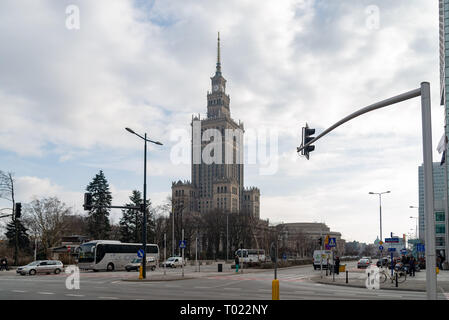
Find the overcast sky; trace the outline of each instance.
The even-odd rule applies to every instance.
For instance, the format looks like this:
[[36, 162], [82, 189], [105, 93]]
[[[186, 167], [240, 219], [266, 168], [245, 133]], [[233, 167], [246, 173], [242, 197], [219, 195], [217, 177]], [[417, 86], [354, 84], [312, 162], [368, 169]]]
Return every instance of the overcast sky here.
[[[73, 0], [0, 0], [0, 170], [16, 174], [16, 201], [29, 202], [34, 197], [56, 195], [81, 214], [84, 189], [99, 170], [103, 170], [110, 184], [114, 204], [123, 204], [133, 189], [143, 189], [143, 143], [123, 129], [129, 127], [164, 143], [163, 147], [149, 145], [148, 174], [149, 197], [156, 206], [171, 194], [171, 181], [190, 179], [190, 163], [174, 163], [172, 150], [182, 145], [189, 149], [189, 133], [192, 114], [206, 114], [206, 95], [215, 69], [217, 32], [220, 31], [222, 70], [231, 100], [231, 114], [234, 119], [243, 121], [248, 135], [266, 136], [268, 163], [259, 155], [256, 162], [245, 165], [245, 186], [257, 186], [261, 191], [261, 218], [276, 222], [324, 222], [345, 239], [372, 242], [379, 234], [379, 198], [367, 193], [391, 190], [391, 194], [382, 197], [383, 234], [414, 234], [416, 210], [408, 207], [418, 205], [418, 167], [422, 162], [421, 115], [419, 98], [364, 115], [342, 126], [318, 142], [309, 162], [295, 153], [300, 143], [301, 128], [306, 122], [319, 133], [345, 116], [367, 105], [419, 87], [422, 80], [431, 82], [434, 162], [441, 159], [435, 148], [443, 132], [444, 112], [439, 97], [438, 0], [368, 0], [225, 1]], [[120, 217], [120, 211], [113, 211], [111, 217], [116, 224]], [[250, 149], [256, 142], [250, 138], [245, 145]]]

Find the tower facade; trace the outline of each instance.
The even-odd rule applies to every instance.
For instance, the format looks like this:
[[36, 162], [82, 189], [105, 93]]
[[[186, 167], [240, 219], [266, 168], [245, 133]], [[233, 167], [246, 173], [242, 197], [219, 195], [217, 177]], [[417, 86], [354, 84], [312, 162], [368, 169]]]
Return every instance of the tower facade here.
[[191, 142], [192, 152], [191, 181], [180, 181], [172, 183], [172, 197], [174, 206], [182, 207], [184, 211], [200, 213], [216, 210], [228, 213], [236, 213], [245, 212], [259, 218], [259, 211], [260, 191], [256, 188], [244, 189], [244, 183], [243, 144], [244, 126], [242, 122], [236, 122], [231, 118], [230, 103], [230, 97], [226, 92], [226, 79], [222, 76], [221, 64], [220, 37], [218, 33], [217, 60], [215, 73], [211, 78], [211, 87], [207, 94], [207, 114], [205, 118], [198, 115], [191, 116], [192, 138]]

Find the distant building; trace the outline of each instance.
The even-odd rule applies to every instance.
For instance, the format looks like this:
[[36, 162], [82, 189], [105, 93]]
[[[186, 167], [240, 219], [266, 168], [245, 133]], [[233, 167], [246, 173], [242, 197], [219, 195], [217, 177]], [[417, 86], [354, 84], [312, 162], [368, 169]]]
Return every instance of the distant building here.
[[341, 238], [341, 233], [333, 231], [324, 223], [313, 223], [304, 222], [300, 223], [284, 223], [276, 226], [276, 229], [280, 232], [281, 238], [280, 246], [288, 248], [291, 253], [304, 257], [311, 257], [314, 250], [320, 250], [319, 241], [320, 236], [324, 240], [327, 235], [332, 238], [336, 238], [336, 246], [335, 250], [337, 254], [342, 255], [345, 253], [345, 240]]
[[[260, 218], [260, 191], [257, 187], [244, 188], [243, 142], [244, 126], [242, 122], [236, 122], [231, 118], [230, 105], [230, 97], [226, 92], [226, 79], [222, 76], [220, 53], [220, 40], [218, 36], [217, 61], [215, 74], [211, 79], [211, 91], [207, 93], [207, 116], [202, 119], [200, 115], [192, 116], [192, 148], [191, 181], [178, 181], [172, 183], [172, 198], [174, 210], [178, 211], [182, 210], [184, 214], [204, 213], [213, 210], [234, 213], [244, 212], [251, 215], [256, 220]], [[205, 161], [204, 154], [211, 157], [212, 162]], [[203, 141], [207, 136], [212, 141]], [[218, 140], [215, 134], [219, 135]]]

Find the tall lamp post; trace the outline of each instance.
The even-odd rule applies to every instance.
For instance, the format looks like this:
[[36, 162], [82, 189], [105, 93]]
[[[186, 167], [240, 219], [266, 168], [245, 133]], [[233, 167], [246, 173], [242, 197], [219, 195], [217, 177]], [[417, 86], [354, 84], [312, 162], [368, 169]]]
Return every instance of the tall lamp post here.
[[382, 241], [382, 215], [381, 198], [382, 194], [390, 193], [390, 191], [386, 191], [386, 192], [377, 193], [373, 192], [369, 192], [369, 194], [375, 194], [379, 195], [379, 200], [380, 216], [380, 241]]
[[142, 275], [145, 280], [146, 276], [146, 242], [147, 232], [146, 234], [147, 228], [147, 216], [146, 211], [147, 213], [146, 196], [146, 179], [147, 173], [146, 175], [147, 153], [147, 142], [149, 142], [158, 145], [164, 145], [160, 142], [154, 141], [147, 139], [147, 133], [145, 133], [143, 137], [135, 132], [129, 128], [124, 128], [130, 133], [135, 135], [144, 140], [144, 181], [143, 204], [142, 209], [143, 216], [143, 220], [142, 243], [143, 248], [142, 267]]

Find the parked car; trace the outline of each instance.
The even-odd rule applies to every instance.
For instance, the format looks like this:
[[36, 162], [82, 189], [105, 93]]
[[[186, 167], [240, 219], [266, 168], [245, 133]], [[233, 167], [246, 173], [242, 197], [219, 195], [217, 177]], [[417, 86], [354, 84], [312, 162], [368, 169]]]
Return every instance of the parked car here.
[[363, 258], [359, 260], [357, 264], [357, 268], [365, 268], [369, 267], [371, 263], [369, 259]]
[[383, 257], [383, 258], [378, 260], [376, 264], [377, 267], [381, 267], [382, 265], [382, 267], [387, 266], [387, 267], [391, 265], [391, 259], [388, 257]]
[[53, 273], [58, 274], [63, 271], [64, 267], [62, 262], [58, 260], [39, 260], [29, 263], [28, 265], [22, 266], [17, 268], [16, 272], [19, 274], [24, 275], [28, 274], [30, 275], [34, 275], [38, 273], [44, 273], [48, 274]]
[[[140, 258], [134, 258], [129, 264], [125, 265], [125, 268], [128, 272], [133, 270], [138, 271], [142, 263], [142, 259]], [[153, 271], [156, 269], [156, 261], [154, 257], [147, 257], [146, 269]]]
[[182, 257], [171, 257], [169, 258], [161, 264], [161, 267], [168, 267], [172, 268], [181, 267], [183, 263], [185, 267], [186, 264], [186, 261], [183, 262], [182, 259], [183, 261]]

